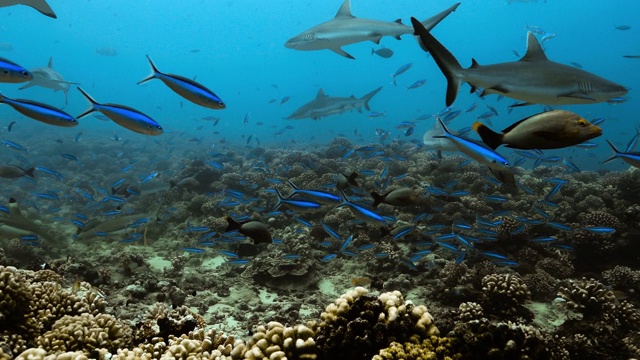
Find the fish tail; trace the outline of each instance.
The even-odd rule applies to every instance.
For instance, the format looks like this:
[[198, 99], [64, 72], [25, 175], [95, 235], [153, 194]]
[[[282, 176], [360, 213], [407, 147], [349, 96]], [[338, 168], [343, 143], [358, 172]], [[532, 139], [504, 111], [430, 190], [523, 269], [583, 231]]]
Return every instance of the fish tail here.
[[611, 161], [617, 158], [620, 152], [609, 140], [605, 140], [612, 149], [614, 151], [614, 155], [602, 162], [603, 164]]
[[274, 211], [278, 209], [283, 203], [283, 199], [284, 199], [282, 195], [278, 189], [274, 187], [273, 189], [275, 192], [277, 196], [278, 200], [275, 206], [272, 211]]
[[146, 55], [147, 58], [152, 69], [152, 73], [148, 76], [137, 83], [139, 85], [151, 80], [157, 78], [157, 74], [161, 73], [160, 72], [155, 65], [149, 55]]
[[358, 173], [354, 171], [349, 176], [347, 180], [347, 182], [353, 186], [358, 187], [359, 187], [358, 182], [357, 184], [356, 178], [357, 178], [359, 174]]
[[424, 26], [427, 31], [430, 31], [443, 20], [451, 13], [455, 11], [460, 4], [461, 3], [457, 3], [443, 11], [421, 22], [420, 23]]
[[374, 200], [372, 206], [375, 210], [377, 208], [379, 204], [381, 204], [384, 200], [385, 196], [381, 195], [374, 191], [371, 191], [370, 194], [373, 198]]
[[415, 34], [422, 49], [429, 52], [446, 78], [448, 83], [446, 95], [446, 106], [450, 106], [455, 100], [462, 81], [461, 74], [463, 69], [459, 63], [447, 48], [445, 48], [436, 38], [431, 35], [424, 25], [414, 18], [411, 19], [415, 32]]
[[364, 106], [366, 110], [370, 111], [369, 102], [382, 88], [383, 87], [378, 87], [378, 88], [369, 93], [365, 95], [360, 99], [364, 101]]
[[287, 180], [288, 185], [289, 185], [294, 192], [292, 195], [295, 194], [296, 190], [300, 190], [299, 189], [291, 180]]
[[503, 137], [504, 135], [496, 132], [492, 130], [487, 126], [480, 122], [476, 122], [472, 125], [472, 129], [478, 133], [484, 143], [492, 149], [494, 150], [502, 144]]
[[88, 115], [93, 112], [96, 111], [95, 105], [99, 104], [87, 93], [79, 87], [76, 87], [90, 103], [90, 108], [75, 118], [79, 119], [83, 117]]
[[226, 227], [225, 232], [227, 232], [240, 229], [241, 224], [236, 221], [229, 216], [227, 216], [225, 217], [228, 224], [227, 229]]
[[32, 167], [24, 171], [25, 175], [30, 176], [28, 177], [34, 178], [34, 173], [35, 167]]
[[5, 97], [0, 91], [0, 103], [3, 103], [5, 98]]

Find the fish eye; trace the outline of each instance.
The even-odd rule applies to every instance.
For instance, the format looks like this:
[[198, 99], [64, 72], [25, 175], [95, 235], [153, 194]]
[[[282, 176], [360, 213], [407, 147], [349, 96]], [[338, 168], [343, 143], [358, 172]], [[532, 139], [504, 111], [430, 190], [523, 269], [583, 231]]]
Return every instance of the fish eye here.
[[8, 70], [4, 70], [3, 72], [4, 74], [8, 74], [10, 72]]
[[587, 125], [587, 123], [584, 119], [580, 119], [579, 121], [578, 119], [578, 125], [583, 126], [583, 127]]
[[23, 75], [27, 76], [28, 74], [28, 72], [26, 71], [22, 71], [22, 75]]

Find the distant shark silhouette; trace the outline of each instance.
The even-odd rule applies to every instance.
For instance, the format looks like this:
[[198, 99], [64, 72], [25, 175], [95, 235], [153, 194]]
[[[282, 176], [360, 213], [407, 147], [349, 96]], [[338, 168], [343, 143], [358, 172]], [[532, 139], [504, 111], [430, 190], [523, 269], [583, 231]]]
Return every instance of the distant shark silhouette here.
[[29, 83], [19, 88], [20, 90], [35, 86], [39, 86], [63, 92], [65, 96], [65, 103], [69, 103], [67, 97], [69, 88], [71, 84], [80, 85], [79, 83], [76, 83], [65, 81], [61, 74], [53, 69], [53, 60], [51, 56], [49, 60], [48, 66], [36, 68], [31, 71], [33, 78]]
[[299, 119], [310, 118], [317, 121], [320, 118], [343, 113], [350, 110], [357, 109], [360, 113], [363, 106], [366, 110], [370, 110], [368, 102], [383, 88], [380, 87], [358, 99], [354, 96], [348, 97], [331, 97], [326, 95], [322, 88], [318, 92], [316, 98], [294, 111], [287, 119]]
[[0, 212], [0, 237], [10, 237], [8, 238], [19, 237], [29, 235], [36, 235], [43, 239], [50, 239], [50, 235], [48, 230], [39, 226], [30, 219], [24, 216], [21, 212], [15, 199], [11, 198], [9, 204], [9, 213]]
[[473, 58], [471, 68], [463, 69], [455, 58], [436, 38], [432, 36], [422, 23], [413, 18], [411, 20], [420, 45], [426, 51], [430, 52], [436, 63], [447, 79], [446, 106], [450, 105], [455, 101], [461, 82], [468, 82], [471, 86], [471, 93], [478, 88], [484, 89], [481, 96], [488, 94], [498, 94], [525, 102], [511, 106], [519, 106], [533, 104], [563, 105], [572, 104], [587, 104], [603, 102], [612, 98], [625, 95], [628, 91], [625, 87], [590, 73], [574, 67], [550, 61], [546, 56], [534, 34], [529, 31], [527, 41], [527, 52], [519, 61], [480, 66]]
[[43, 14], [47, 16], [56, 19], [54, 18], [58, 18], [52, 9], [45, 0], [0, 0], [0, 7], [6, 7], [16, 5], [25, 5], [33, 8]]
[[[378, 44], [383, 36], [392, 36], [399, 40], [401, 35], [413, 33], [412, 27], [402, 24], [400, 19], [393, 22], [388, 22], [354, 17], [351, 13], [350, 6], [350, 0], [345, 0], [333, 19], [313, 27], [290, 39], [285, 43], [285, 47], [303, 51], [327, 49], [350, 59], [355, 58], [344, 51], [342, 46], [364, 41], [371, 41]], [[436, 15], [422, 22], [424, 28], [431, 29], [457, 8], [461, 3], [457, 3]]]

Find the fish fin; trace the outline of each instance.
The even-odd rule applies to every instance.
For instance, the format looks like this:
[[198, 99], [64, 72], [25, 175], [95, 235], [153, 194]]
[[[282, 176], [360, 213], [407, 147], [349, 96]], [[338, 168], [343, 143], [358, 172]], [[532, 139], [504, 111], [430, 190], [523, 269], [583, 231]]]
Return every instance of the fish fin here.
[[371, 191], [370, 194], [373, 198], [374, 200], [372, 204], [372, 208], [375, 209], [383, 202], [386, 196], [385, 195], [381, 195], [374, 191]]
[[292, 194], [288, 197], [290, 197], [296, 194], [297, 190], [299, 190], [299, 189], [291, 180], [287, 180], [287, 184], [291, 187], [292, 191]]
[[23, 4], [31, 7], [38, 11], [44, 15], [52, 18], [57, 19], [56, 15], [52, 9], [45, 0], [31, 0], [29, 1], [23, 2]]
[[519, 61], [537, 62], [544, 61], [549, 61], [545, 54], [539, 42], [535, 36], [532, 32], [528, 32], [527, 37], [527, 48], [526, 53]]
[[25, 175], [29, 176], [30, 178], [34, 178], [34, 173], [35, 167], [32, 167], [26, 170], [24, 170]]
[[500, 146], [503, 142], [503, 134], [498, 133], [492, 130], [481, 122], [475, 122], [472, 126], [473, 130], [476, 131], [481, 138], [483, 142], [493, 150]]
[[620, 152], [615, 146], [615, 145], [608, 140], [605, 140], [612, 149], [614, 151], [614, 155], [602, 162], [602, 164], [609, 162], [615, 159], [619, 156]]
[[357, 184], [356, 178], [357, 178], [359, 174], [356, 172], [352, 172], [347, 179], [347, 182], [352, 185], [356, 187], [359, 187], [358, 182]]
[[350, 0], [345, 0], [339, 9], [335, 17], [336, 18], [353, 18], [355, 17], [351, 14], [350, 5]]
[[475, 92], [476, 92], [477, 88], [475, 86], [471, 85], [470, 86], [470, 92], [471, 94]]
[[152, 69], [152, 73], [150, 75], [138, 82], [136, 83], [139, 85], [151, 80], [157, 78], [157, 74], [162, 74], [157, 68], [148, 54], [146, 56]]
[[461, 73], [463, 70], [459, 63], [447, 48], [445, 48], [436, 38], [432, 36], [422, 23], [411, 17], [411, 21], [422, 48], [428, 50], [431, 54], [436, 63], [446, 78], [448, 83], [446, 95], [446, 106], [450, 106], [455, 101], [461, 82]]
[[51, 56], [50, 58], [47, 66], [49, 67], [47, 68], [53, 69], [53, 57]]
[[401, 40], [401, 38], [398, 34], [398, 36], [394, 36], [395, 39], [397, 40]]
[[479, 67], [479, 65], [475, 58], [472, 58], [472, 63], [470, 67], [470, 68], [474, 68], [474, 69]]
[[229, 216], [226, 216], [225, 218], [228, 224], [227, 228], [226, 226], [225, 232], [227, 232], [240, 229], [241, 225], [241, 224], [236, 221]]
[[330, 48], [329, 50], [333, 51], [333, 52], [337, 53], [337, 54], [350, 59], [355, 59], [354, 57], [343, 50], [339, 47], [337, 48]]
[[28, 83], [20, 87], [19, 90], [21, 90], [35, 86], [35, 84], [30, 82], [31, 83]]
[[363, 96], [360, 100], [363, 100], [364, 108], [365, 106], [366, 110], [370, 111], [369, 102], [382, 88], [382, 86]]
[[511, 131], [517, 126], [523, 122], [529, 119], [534, 116], [535, 116], [539, 115], [537, 114], [529, 117], [527, 117], [516, 122], [506, 128], [501, 131], [505, 134]]
[[402, 19], [398, 18], [400, 19], [397, 19], [393, 22], [399, 24], [403, 24], [402, 21]]
[[323, 89], [321, 88], [320, 88], [317, 94], [316, 99], [323, 98], [329, 97], [325, 94], [325, 93]]
[[532, 103], [526, 102], [523, 102], [519, 103], [515, 103], [509, 106], [510, 110], [511, 109], [515, 107], [519, 107], [533, 105]]
[[451, 13], [455, 11], [460, 4], [461, 3], [456, 3], [443, 11], [419, 23], [428, 31], [432, 29], [448, 16]]
[[489, 94], [487, 93], [495, 92], [505, 94], [509, 93], [510, 91], [504, 87], [499, 85], [496, 85], [485, 89], [484, 94]]
[[372, 33], [372, 37], [370, 41], [374, 42], [375, 44], [379, 45], [382, 38], [382, 36], [380, 34], [376, 33]]
[[556, 97], [561, 98], [565, 98], [578, 99], [589, 100], [595, 102], [596, 102], [596, 99], [593, 98], [581, 93], [577, 92], [575, 92], [571, 93], [561, 94]]
[[76, 87], [90, 103], [91, 103], [90, 108], [75, 118], [78, 119], [88, 115], [93, 112], [96, 111], [95, 105], [99, 105], [98, 104], [92, 97], [79, 87]]

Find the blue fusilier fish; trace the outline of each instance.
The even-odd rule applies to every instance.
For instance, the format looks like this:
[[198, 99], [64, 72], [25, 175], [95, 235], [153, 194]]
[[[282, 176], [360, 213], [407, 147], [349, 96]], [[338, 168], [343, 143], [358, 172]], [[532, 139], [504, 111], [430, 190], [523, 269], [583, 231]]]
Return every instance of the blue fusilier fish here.
[[33, 76], [30, 72], [21, 66], [9, 60], [0, 57], [0, 82], [9, 83], [20, 83], [32, 80]]
[[619, 158], [623, 160], [632, 166], [640, 169], [640, 152], [622, 152], [615, 147], [608, 139], [607, 142], [614, 152], [614, 155], [604, 161], [603, 163], [606, 163], [615, 159]]
[[340, 190], [341, 198], [341, 204], [335, 207], [341, 207], [346, 206], [351, 209], [352, 213], [358, 218], [367, 222], [377, 224], [382, 224], [386, 223], [385, 218], [371, 210], [366, 207], [359, 205], [348, 200], [343, 190]]
[[0, 102], [10, 106], [23, 115], [47, 124], [52, 125], [66, 127], [72, 127], [78, 125], [77, 121], [74, 117], [59, 109], [46, 104], [34, 101], [22, 99], [11, 99], [0, 93]]
[[88, 94], [79, 87], [77, 88], [91, 104], [90, 108], [78, 116], [79, 119], [96, 111], [100, 112], [119, 125], [135, 132], [147, 135], [159, 135], [163, 133], [162, 127], [154, 120], [139, 111], [129, 107], [121, 105], [108, 103], [106, 104], [99, 104]]
[[292, 188], [292, 192], [289, 198], [292, 198], [298, 195], [300, 196], [321, 204], [325, 204], [334, 205], [340, 202], [339, 196], [326, 192], [318, 190], [299, 189], [291, 180], [287, 180], [288, 185]]
[[317, 210], [321, 207], [321, 204], [312, 201], [307, 199], [301, 198], [294, 198], [292, 199], [288, 198], [284, 198], [277, 188], [274, 188], [276, 194], [278, 198], [276, 205], [272, 211], [276, 211], [279, 207], [284, 206], [294, 211], [301, 212], [305, 212]]
[[214, 93], [202, 85], [190, 79], [178, 75], [162, 73], [157, 68], [148, 55], [146, 55], [152, 69], [152, 73], [144, 79], [138, 82], [138, 84], [142, 84], [153, 79], [159, 79], [173, 91], [184, 98], [196, 104], [207, 108], [216, 109], [224, 109], [226, 104]]
[[444, 131], [444, 135], [437, 135], [433, 138], [442, 138], [449, 139], [456, 146], [458, 150], [462, 152], [471, 158], [489, 167], [498, 171], [509, 171], [510, 167], [511, 167], [507, 159], [484, 144], [467, 138], [455, 135], [451, 133], [441, 119], [437, 118], [438, 122]]

